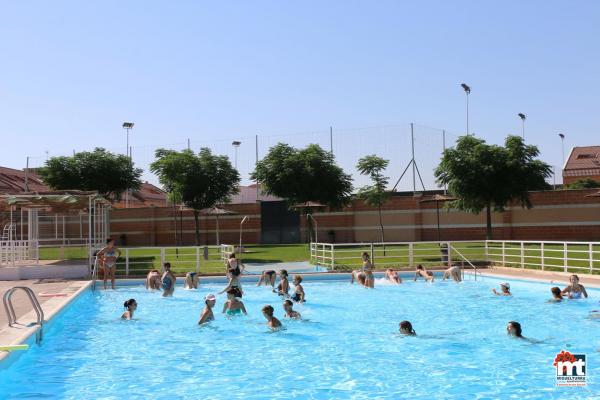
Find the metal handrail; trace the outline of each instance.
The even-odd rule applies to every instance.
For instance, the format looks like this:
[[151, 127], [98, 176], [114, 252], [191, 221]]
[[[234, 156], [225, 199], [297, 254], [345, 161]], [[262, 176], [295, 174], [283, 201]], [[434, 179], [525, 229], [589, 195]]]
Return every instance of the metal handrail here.
[[[465, 261], [474, 269], [474, 271], [475, 281], [477, 278], [477, 268], [461, 253], [454, 247], [449, 243], [448, 244], [449, 248], [449, 252], [453, 250]], [[464, 262], [463, 265], [464, 267]]]
[[95, 291], [96, 287], [97, 276], [98, 262], [98, 258], [96, 255], [94, 259], [94, 264], [92, 270], [91, 279], [92, 277], [92, 286], [91, 284], [92, 291]]
[[17, 286], [8, 290], [3, 297], [3, 302], [6, 313], [8, 317], [8, 326], [11, 327], [17, 323], [17, 319], [12, 302], [12, 294], [19, 289], [23, 290], [28, 296], [32, 304], [37, 316], [37, 320], [36, 324], [40, 326], [40, 328], [36, 334], [36, 343], [38, 344], [42, 341], [44, 318], [44, 313], [42, 308], [34, 293], [30, 288], [22, 286]]

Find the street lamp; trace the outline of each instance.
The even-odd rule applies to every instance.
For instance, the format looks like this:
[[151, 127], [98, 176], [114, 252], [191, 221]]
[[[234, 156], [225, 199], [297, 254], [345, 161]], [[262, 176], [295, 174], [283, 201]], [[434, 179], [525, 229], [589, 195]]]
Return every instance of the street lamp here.
[[467, 84], [463, 83], [461, 85], [466, 94], [466, 117], [467, 137], [469, 134], [469, 95], [471, 91], [471, 89]]
[[233, 141], [232, 144], [235, 150], [235, 159], [234, 164], [236, 171], [237, 169], [238, 150], [238, 149], [241, 144], [241, 142], [239, 141]]
[[[134, 123], [132, 122], [123, 122], [122, 126], [126, 131], [126, 142], [127, 144], [126, 153], [129, 160], [131, 166], [131, 156], [129, 144], [129, 131], [134, 127]], [[129, 189], [127, 189], [126, 194], [125, 201], [126, 199], [126, 208], [128, 208], [129, 198]]]
[[558, 136], [560, 137], [561, 141], [562, 151], [562, 155], [563, 167], [564, 169], [565, 160], [565, 156], [564, 143], [565, 135], [561, 133], [559, 133]]
[[522, 113], [519, 113], [517, 114], [522, 121], [522, 133], [523, 141], [525, 138], [525, 125], [526, 115]]

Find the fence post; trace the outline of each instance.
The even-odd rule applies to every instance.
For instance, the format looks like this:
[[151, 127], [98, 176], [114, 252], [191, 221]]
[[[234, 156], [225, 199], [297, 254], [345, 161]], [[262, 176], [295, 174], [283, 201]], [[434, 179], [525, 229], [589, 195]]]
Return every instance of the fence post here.
[[590, 274], [594, 273], [593, 272], [593, 244], [591, 243], [589, 243], [589, 260]]
[[330, 244], [331, 254], [331, 270], [334, 270], [335, 268], [335, 249], [334, 244]]
[[374, 252], [374, 245], [372, 241], [370, 244], [370, 256], [371, 262], [374, 266], [375, 263]]
[[163, 247], [160, 248], [161, 265], [161, 269], [164, 273], [165, 254], [165, 248]]
[[568, 255], [567, 248], [567, 244], [568, 243], [564, 242], [564, 272], [568, 272], [568, 260], [567, 262]]
[[524, 242], [521, 242], [520, 245], [521, 264], [521, 268], [524, 269]]
[[198, 247], [195, 248], [196, 252], [196, 273], [199, 273], [200, 271], [200, 265], [201, 261], [200, 252], [200, 248]]
[[413, 242], [409, 243], [409, 266], [412, 268], [414, 265], [414, 259]]
[[502, 266], [505, 267], [506, 267], [506, 263], [505, 250], [505, 241], [502, 241]]
[[541, 242], [541, 268], [543, 272], [545, 267], [544, 254], [544, 242]]
[[129, 277], [129, 248], [126, 248], [125, 251], [125, 274], [128, 279]]

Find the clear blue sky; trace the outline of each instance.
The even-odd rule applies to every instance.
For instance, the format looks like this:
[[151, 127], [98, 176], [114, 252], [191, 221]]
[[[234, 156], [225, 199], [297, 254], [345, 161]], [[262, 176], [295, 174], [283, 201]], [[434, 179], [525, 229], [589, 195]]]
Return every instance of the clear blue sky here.
[[[0, 12], [0, 133], [2, 140], [0, 165], [23, 169], [28, 154], [34, 167], [42, 164], [47, 150], [51, 157], [100, 146], [116, 151], [125, 152], [125, 134], [120, 124], [127, 119], [136, 123], [131, 140], [135, 162], [145, 168], [157, 146], [183, 148], [190, 137], [194, 148], [210, 145], [216, 152], [232, 155], [231, 139], [242, 139], [239, 162], [245, 181], [254, 161], [254, 134], [259, 134], [261, 156], [278, 139], [300, 145], [315, 140], [328, 143], [328, 126], [335, 126], [334, 150], [344, 166], [350, 170], [359, 155], [376, 152], [393, 159], [389, 174], [395, 181], [408, 161], [408, 122], [449, 131], [449, 142], [465, 131], [465, 98], [459, 84], [466, 81], [471, 87], [471, 130], [491, 142], [500, 143], [507, 133], [521, 133], [517, 112], [527, 113], [526, 140], [539, 145], [546, 162], [560, 166], [562, 158], [557, 132], [566, 133], [566, 146], [600, 144], [600, 1], [409, 1], [238, 1], [223, 2], [145, 1], [3, 1]], [[418, 128], [417, 158], [428, 186], [432, 184], [431, 169], [439, 157], [441, 130]]]

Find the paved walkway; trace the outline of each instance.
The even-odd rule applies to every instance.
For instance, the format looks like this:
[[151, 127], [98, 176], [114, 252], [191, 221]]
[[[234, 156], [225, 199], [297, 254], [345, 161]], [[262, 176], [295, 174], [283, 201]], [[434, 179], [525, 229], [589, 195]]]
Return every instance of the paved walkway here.
[[[480, 269], [481, 272], [488, 275], [495, 275], [508, 278], [513, 277], [517, 279], [531, 279], [538, 280], [550, 283], [556, 283], [567, 284], [572, 273], [546, 271], [505, 267], [490, 267], [492, 268]], [[579, 273], [580, 282], [585, 286], [600, 288], [600, 276], [587, 274]]]

